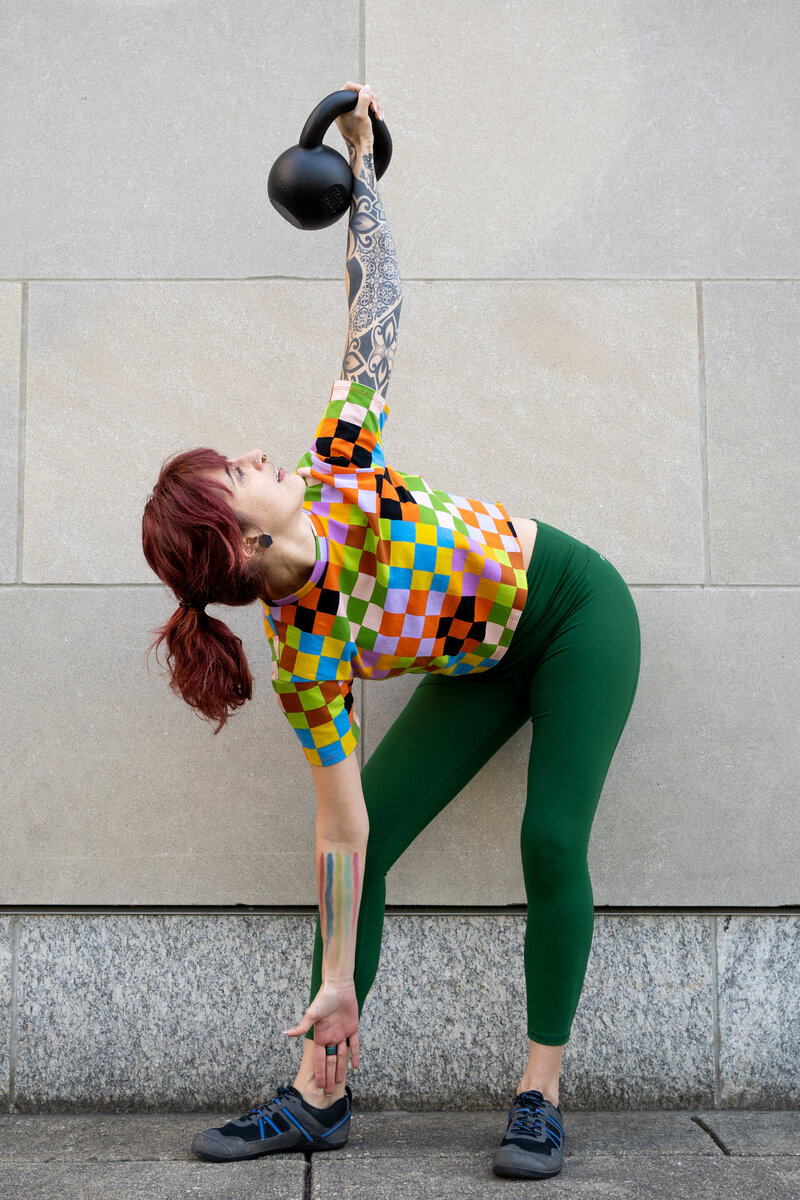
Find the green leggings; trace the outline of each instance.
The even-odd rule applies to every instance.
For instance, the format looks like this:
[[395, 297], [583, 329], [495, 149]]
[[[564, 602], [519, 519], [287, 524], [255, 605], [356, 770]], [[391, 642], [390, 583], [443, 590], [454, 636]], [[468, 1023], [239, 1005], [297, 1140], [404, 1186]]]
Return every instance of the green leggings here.
[[[520, 844], [528, 911], [524, 947], [528, 1037], [541, 1044], [566, 1044], [582, 990], [594, 930], [594, 903], [587, 858], [591, 827], [606, 775], [632, 706], [639, 676], [640, 634], [637, 611], [627, 585], [612, 564], [589, 546], [540, 520], [528, 573], [529, 594], [509, 649], [499, 664], [483, 674], [455, 677], [432, 673], [424, 676], [403, 710], [360, 773], [370, 826], [357, 931], [354, 979], [360, 1012], [378, 970], [383, 929], [386, 874], [407, 847], [524, 723], [533, 722]], [[321, 985], [322, 942], [318, 917], [310, 993], [312, 1000]]]

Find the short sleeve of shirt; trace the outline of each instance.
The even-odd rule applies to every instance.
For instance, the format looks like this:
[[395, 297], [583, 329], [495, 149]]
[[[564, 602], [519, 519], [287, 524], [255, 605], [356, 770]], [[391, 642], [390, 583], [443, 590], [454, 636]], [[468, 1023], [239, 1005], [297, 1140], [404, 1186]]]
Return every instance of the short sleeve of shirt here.
[[331, 765], [343, 760], [353, 751], [358, 743], [360, 732], [353, 705], [352, 681], [319, 681], [315, 682], [283, 681], [273, 679], [273, 687], [279, 703], [296, 733], [310, 764], [320, 766]]
[[[334, 466], [365, 468], [378, 468], [386, 466], [382, 446], [382, 430], [390, 411], [383, 396], [367, 386], [347, 380], [337, 380], [333, 385], [330, 400], [315, 435], [311, 448], [312, 455]], [[313, 457], [306, 455], [299, 465], [310, 465]]]
[[[324, 654], [324, 638], [289, 616], [289, 627], [282, 626], [280, 636], [265, 607], [267, 632], [271, 642], [273, 662], [272, 685], [279, 705], [284, 711], [302, 746], [309, 763], [319, 766], [331, 765], [345, 759], [356, 747], [361, 733], [354, 704], [348, 659]], [[298, 467], [326, 464], [346, 469], [379, 469], [385, 467], [381, 440], [383, 427], [389, 412], [384, 396], [367, 386], [341, 379], [334, 382], [330, 398], [309, 449], [300, 461]], [[319, 486], [311, 481], [307, 493], [310, 498]]]

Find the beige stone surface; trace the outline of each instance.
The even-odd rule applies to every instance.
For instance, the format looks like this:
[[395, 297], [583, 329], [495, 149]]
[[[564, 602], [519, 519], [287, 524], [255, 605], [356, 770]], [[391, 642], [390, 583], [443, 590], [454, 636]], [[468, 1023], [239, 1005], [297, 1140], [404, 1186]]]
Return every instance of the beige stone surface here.
[[537, 517], [593, 545], [611, 560], [629, 583], [689, 583], [703, 580], [701, 478], [695, 290], [690, 284], [663, 282], [503, 282], [488, 280], [407, 284], [390, 406], [392, 414], [384, 436], [387, 457], [398, 469], [415, 471], [440, 488], [462, 495], [504, 502], [512, 515]]
[[705, 5], [639, 3], [634, 0], [546, 2], [511, 0], [488, 11], [479, 0], [410, 1], [368, 0], [366, 30], [367, 74], [381, 94], [397, 151], [382, 191], [412, 276], [693, 278], [796, 276], [800, 172], [791, 134], [800, 114], [796, 66], [800, 32], [794, 4], [715, 5], [713, 21]]
[[141, 550], [141, 512], [164, 459], [194, 446], [210, 446], [232, 457], [261, 445], [271, 459], [292, 469], [311, 440], [334, 381], [340, 376], [348, 321], [345, 282], [238, 282], [52, 283], [31, 285], [30, 350], [25, 498], [25, 582], [155, 582]]
[[800, 650], [800, 594], [796, 589], [754, 588], [642, 589], [635, 593], [642, 626], [642, 669], [636, 702], [626, 732], [628, 752], [613, 761], [607, 784], [613, 789], [600, 805], [593, 832], [591, 855], [598, 904], [779, 906], [797, 904], [800, 845], [797, 794], [800, 754], [796, 733], [800, 719], [800, 695], [796, 681], [796, 664]]
[[313, 904], [316, 886], [313, 857], [315, 805], [311, 777], [269, 685], [269, 650], [257, 604], [245, 609], [210, 609], [242, 638], [254, 678], [254, 698], [235, 713], [218, 735], [171, 691], [153, 654], [147, 664], [145, 650], [174, 608], [160, 588], [2, 589], [0, 599], [7, 648], [0, 662], [2, 693], [15, 695], [5, 714], [0, 789], [3, 799], [3, 836], [0, 846], [0, 904]]
[[22, 304], [22, 285], [13, 283], [0, 283], [0, 583], [13, 582], [16, 578], [17, 565], [19, 450], [20, 371], [20, 331]]
[[[608, 774], [593, 825], [589, 857], [596, 906], [779, 905], [798, 903], [796, 863], [800, 854], [796, 785], [800, 765], [796, 735], [800, 714], [794, 667], [800, 650], [797, 592], [792, 589], [632, 588], [642, 628], [642, 662], [637, 697]], [[519, 831], [524, 805], [529, 732], [523, 728], [423, 832], [389, 873], [389, 903], [499, 905], [525, 902], [519, 851]], [[413, 681], [403, 679], [366, 684], [367, 755], [372, 751], [410, 695]]]
[[[519, 833], [525, 802], [525, 774], [531, 737], [529, 727], [524, 727], [488, 762], [475, 778], [422, 832], [392, 868], [387, 878], [387, 903], [437, 905], [453, 904], [494, 905], [525, 903], [519, 848]], [[422, 676], [405, 676], [394, 679], [364, 683], [366, 721], [365, 756], [366, 760], [412, 695]]]
[[786, 281], [710, 282], [703, 287], [704, 338], [711, 580], [720, 584], [800, 584], [800, 514], [797, 499], [800, 488], [800, 418], [798, 384], [800, 361], [797, 332], [800, 321], [800, 288], [795, 282]]
[[[233, 455], [260, 444], [290, 468], [307, 445], [340, 366], [347, 321], [342, 282], [243, 281], [236, 283], [37, 283], [31, 284], [25, 487], [24, 583], [89, 585], [27, 588], [4, 595], [10, 651], [5, 667], [20, 698], [10, 722], [18, 744], [9, 759], [8, 902], [313, 903], [311, 781], [296, 742], [268, 689], [268, 650], [257, 609], [219, 614], [244, 632], [260, 661], [258, 697], [217, 740], [161, 682], [146, 681], [140, 659], [151, 628], [172, 610], [140, 552], [141, 511], [162, 459], [181, 448], [206, 443]], [[384, 435], [388, 461], [452, 491], [494, 500], [563, 528], [608, 555], [634, 589], [643, 620], [643, 662], [639, 696], [607, 781], [593, 834], [592, 859], [598, 904], [781, 903], [795, 901], [792, 857], [798, 840], [792, 787], [797, 701], [790, 672], [798, 600], [791, 589], [696, 589], [679, 586], [704, 579], [695, 289], [684, 283], [485, 282], [407, 284], [400, 350], [388, 396], [392, 414]], [[526, 741], [522, 732], [501, 752], [392, 875], [392, 899], [408, 903], [507, 903], [523, 901], [517, 846]], [[369, 686], [365, 749], [374, 745], [414, 680]], [[227, 786], [230, 764], [218, 748], [230, 736], [241, 741], [249, 783], [230, 795], [237, 817], [214, 805]], [[286, 789], [308, 803], [299, 832], [285, 805]], [[29, 796], [55, 806], [56, 820], [31, 819]], [[202, 833], [185, 848], [186, 827], [198, 812]], [[457, 845], [460, 855], [442, 867], [443, 852]], [[775, 828], [786, 823], [775, 862]], [[765, 814], [752, 833], [753, 803]], [[123, 804], [121, 824], [107, 802]], [[213, 840], [223, 820], [223, 846]]]
[[[169, 690], [152, 655], [148, 675], [145, 649], [173, 607], [159, 588], [5, 588], [0, 594], [7, 647], [0, 670], [4, 693], [16, 697], [7, 710], [1, 785], [4, 805], [0, 903], [173, 904], [314, 904], [313, 861], [314, 794], [310, 773], [269, 686], [268, 650], [258, 608], [214, 610], [242, 639], [255, 677], [254, 696], [218, 736]], [[634, 588], [642, 626], [642, 670], [636, 701], [606, 781], [592, 832], [590, 862], [597, 905], [780, 905], [797, 903], [796, 868], [800, 845], [796, 806], [798, 697], [793, 674], [798, 652], [797, 594], [793, 589], [708, 589]], [[390, 874], [390, 903], [472, 905], [525, 903], [517, 843], [525, 790], [526, 733], [520, 732], [414, 843]], [[370, 752], [397, 711], [410, 680], [367, 684], [365, 749]]]
[[[386, 457], [397, 469], [421, 473], [432, 485], [463, 495], [503, 501], [514, 515], [537, 516], [598, 547], [630, 582], [699, 582], [703, 577], [700, 445], [695, 298], [691, 284], [506, 282], [406, 283], [397, 359], [387, 396], [391, 413], [385, 434]], [[30, 287], [24, 582], [99, 583], [150, 582], [153, 577], [141, 553], [141, 511], [164, 458], [192, 445], [210, 445], [231, 456], [262, 444], [272, 458], [292, 468], [308, 444], [340, 368], [348, 330], [344, 282], [243, 281], [235, 282], [39, 283]]]
[[[267, 192], [268, 175], [275, 157], [297, 142], [307, 116], [323, 97], [359, 75], [359, 0], [326, 0], [326, 4], [278, 4], [239, 0], [233, 6], [198, 0], [135, 3], [88, 0], [32, 0], [24, 5], [5, 6], [0, 21], [0, 46], [6, 67], [0, 84], [5, 134], [0, 151], [0, 220], [5, 234], [0, 259], [0, 275], [28, 278], [235, 278], [264, 275], [337, 275], [347, 236], [343, 221], [315, 238], [290, 226], [271, 206]], [[335, 125], [325, 143], [346, 150]]]
[[[478, 0], [396, 4], [387, 0], [282, 6], [239, 0], [234, 9], [197, 0], [159, 4], [79, 4], [74, 0], [31, 0], [0, 23], [0, 40], [9, 68], [2, 85], [5, 117], [0, 215], [6, 235], [0, 272], [8, 277], [141, 278], [337, 275], [345, 234], [342, 223], [312, 236], [289, 226], [267, 202], [267, 177], [274, 158], [294, 142], [316, 102], [362, 72], [382, 98], [395, 152], [381, 189], [411, 277], [768, 277], [795, 274], [800, 184], [790, 131], [797, 123], [797, 17], [794, 5], [723, 6], [710, 22], [704, 6], [639, 4], [626, 0], [534, 4], [515, 0], [487, 9]], [[344, 148], [337, 130], [325, 142]]]
[[[294, 229], [269, 206], [266, 180], [274, 158], [295, 141], [313, 106], [349, 78], [368, 81], [382, 97], [395, 154], [380, 187], [406, 287], [385, 443], [389, 462], [451, 492], [504, 502], [513, 515], [539, 517], [598, 548], [631, 584], [642, 621], [643, 655], [638, 697], [607, 779], [591, 838], [590, 861], [597, 905], [797, 905], [799, 576], [797, 346], [800, 161], [796, 152], [800, 18], [793, 3], [705, 6], [512, 0], [488, 10], [475, 0], [311, 4], [31, 0], [0, 11], [0, 93], [6, 133], [0, 146], [0, 614], [3, 618], [4, 752], [0, 759], [0, 904], [312, 904], [314, 795], [302, 752], [272, 696], [260, 608], [218, 612], [243, 639], [256, 674], [255, 697], [217, 738], [144, 662], [147, 643], [173, 606], [141, 554], [141, 510], [165, 457], [198, 444], [234, 455], [259, 446], [290, 469], [306, 448], [340, 367], [346, 340], [345, 220], [314, 235]], [[392, 903], [498, 905], [524, 902], [518, 847], [528, 734], [521, 730], [422, 836], [390, 875]], [[417, 680], [358, 687], [368, 755]], [[777, 1085], [767, 1069], [752, 1096]], [[29, 290], [29, 328], [22, 330], [24, 286]], [[324, 141], [344, 149], [335, 125]], [[722, 1013], [734, 1028], [737, 998]]]

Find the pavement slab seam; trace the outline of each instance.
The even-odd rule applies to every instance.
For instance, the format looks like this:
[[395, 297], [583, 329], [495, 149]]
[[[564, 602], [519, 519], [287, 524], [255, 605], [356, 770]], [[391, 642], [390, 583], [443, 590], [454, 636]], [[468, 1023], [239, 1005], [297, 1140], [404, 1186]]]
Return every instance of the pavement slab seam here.
[[731, 1150], [725, 1143], [715, 1130], [708, 1125], [700, 1116], [693, 1116], [692, 1119], [698, 1126], [706, 1132], [719, 1147], [725, 1155], [731, 1156]]

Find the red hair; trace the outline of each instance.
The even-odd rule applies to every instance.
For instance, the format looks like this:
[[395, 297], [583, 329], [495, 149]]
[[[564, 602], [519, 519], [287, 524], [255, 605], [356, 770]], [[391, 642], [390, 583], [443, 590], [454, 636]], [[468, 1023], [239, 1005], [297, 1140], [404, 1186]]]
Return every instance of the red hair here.
[[234, 495], [224, 483], [208, 475], [208, 471], [227, 467], [227, 460], [213, 449], [199, 448], [177, 454], [163, 463], [156, 485], [146, 503], [142, 521], [143, 554], [152, 570], [184, 602], [198, 607], [179, 607], [163, 627], [149, 631], [158, 635], [147, 651], [148, 656], [166, 642], [171, 689], [205, 719], [219, 724], [213, 733], [220, 732], [230, 714], [252, 697], [252, 677], [240, 640], [226, 625], [203, 611], [212, 602], [241, 607], [268, 596], [260, 556], [247, 557], [242, 537], [250, 524], [224, 497]]

